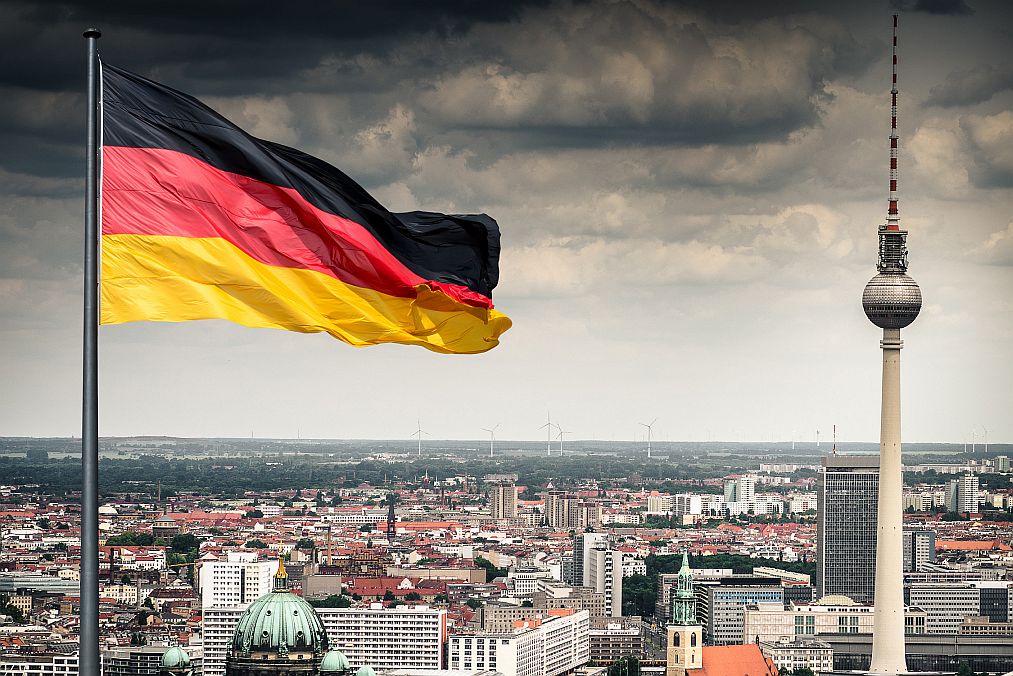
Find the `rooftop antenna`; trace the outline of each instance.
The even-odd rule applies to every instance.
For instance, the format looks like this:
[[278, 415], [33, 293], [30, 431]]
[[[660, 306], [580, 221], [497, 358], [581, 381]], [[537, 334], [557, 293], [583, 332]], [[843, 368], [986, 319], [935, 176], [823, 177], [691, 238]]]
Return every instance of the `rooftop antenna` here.
[[482, 429], [490, 434], [490, 457], [493, 457], [494, 453], [495, 432], [501, 424], [497, 423], [492, 429], [482, 428]]
[[647, 451], [647, 455], [648, 459], [651, 459], [651, 452], [652, 430], [653, 426], [657, 421], [656, 417], [650, 424], [640, 423], [639, 424], [647, 428], [648, 440]]
[[547, 456], [551, 458], [551, 432], [554, 425], [551, 421], [551, 417], [550, 412], [547, 411], [547, 422], [538, 428], [541, 429], [546, 429], [547, 435]]
[[429, 435], [429, 433], [422, 430], [420, 420], [420, 418], [417, 422], [417, 430], [410, 435], [413, 437], [417, 437], [418, 443], [418, 447], [417, 451], [418, 457], [421, 457], [422, 443], [422, 439], [423, 435]]
[[832, 430], [833, 437], [832, 454], [836, 456], [837, 452], [836, 445], [836, 424], [834, 424]]

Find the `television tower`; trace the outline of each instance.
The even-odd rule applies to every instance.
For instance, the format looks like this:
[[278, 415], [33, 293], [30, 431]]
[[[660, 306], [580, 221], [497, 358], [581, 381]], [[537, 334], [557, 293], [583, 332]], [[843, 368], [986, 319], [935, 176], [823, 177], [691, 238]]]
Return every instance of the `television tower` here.
[[890, 155], [888, 212], [885, 225], [878, 226], [878, 273], [865, 287], [862, 298], [864, 311], [871, 322], [884, 330], [881, 344], [883, 358], [880, 451], [880, 473], [878, 493], [875, 599], [871, 674], [906, 674], [902, 538], [903, 518], [902, 489], [900, 371], [901, 329], [910, 325], [918, 316], [922, 302], [921, 292], [915, 281], [906, 274], [908, 265], [907, 232], [900, 227], [897, 192], [899, 138], [897, 132], [897, 34], [898, 16], [893, 15], [893, 62], [892, 69]]

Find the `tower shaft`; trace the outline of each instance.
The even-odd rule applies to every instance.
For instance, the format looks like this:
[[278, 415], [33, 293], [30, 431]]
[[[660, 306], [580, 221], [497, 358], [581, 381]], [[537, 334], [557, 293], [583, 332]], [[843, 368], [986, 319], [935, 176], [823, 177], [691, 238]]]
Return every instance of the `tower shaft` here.
[[871, 674], [901, 674], [907, 672], [905, 654], [905, 626], [903, 592], [903, 527], [900, 374], [900, 351], [903, 345], [899, 329], [886, 328], [881, 343], [883, 355], [880, 451], [880, 473], [878, 490], [875, 601]]

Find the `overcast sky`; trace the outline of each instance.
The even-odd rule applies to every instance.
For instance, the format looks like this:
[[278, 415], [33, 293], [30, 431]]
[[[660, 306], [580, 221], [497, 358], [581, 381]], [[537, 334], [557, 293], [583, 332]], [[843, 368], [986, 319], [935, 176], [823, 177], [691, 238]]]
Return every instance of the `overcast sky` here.
[[501, 281], [493, 300], [515, 323], [498, 348], [480, 356], [448, 356], [399, 345], [355, 349], [326, 336], [248, 329], [221, 321], [114, 325], [101, 328], [101, 435], [402, 438], [420, 424], [436, 438], [481, 438], [497, 422], [502, 439], [537, 439], [548, 410], [573, 438], [644, 439], [639, 423], [656, 418], [655, 440], [812, 440], [817, 427], [826, 440], [834, 423], [842, 440], [878, 438], [881, 337], [860, 309], [861, 290], [875, 271], [876, 228], [886, 212], [890, 14], [900, 9], [900, 210], [909, 233], [911, 272], [926, 299], [921, 317], [903, 334], [903, 435], [910, 441], [963, 441], [971, 436], [1013, 442], [1013, 4], [975, 0], [762, 3], [621, 1], [505, 3], [435, 2], [247, 3], [240, 14], [226, 2], [3, 2], [0, 20], [0, 435], [79, 435], [85, 43], [79, 33], [93, 23], [104, 31], [100, 50], [105, 60], [196, 95], [257, 136], [301, 148], [341, 167], [393, 211], [485, 212], [497, 219], [503, 232]]

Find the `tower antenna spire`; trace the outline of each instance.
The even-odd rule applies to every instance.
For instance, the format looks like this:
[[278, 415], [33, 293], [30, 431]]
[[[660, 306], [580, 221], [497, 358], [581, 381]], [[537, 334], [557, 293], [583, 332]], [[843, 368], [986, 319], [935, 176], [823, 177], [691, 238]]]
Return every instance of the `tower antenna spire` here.
[[891, 123], [889, 163], [889, 193], [887, 223], [887, 230], [899, 230], [899, 212], [897, 191], [898, 185], [898, 172], [899, 138], [897, 130], [898, 104], [898, 82], [897, 77], [898, 59], [897, 50], [898, 40], [897, 36], [898, 22], [898, 14], [893, 14], [892, 70], [891, 99]]

